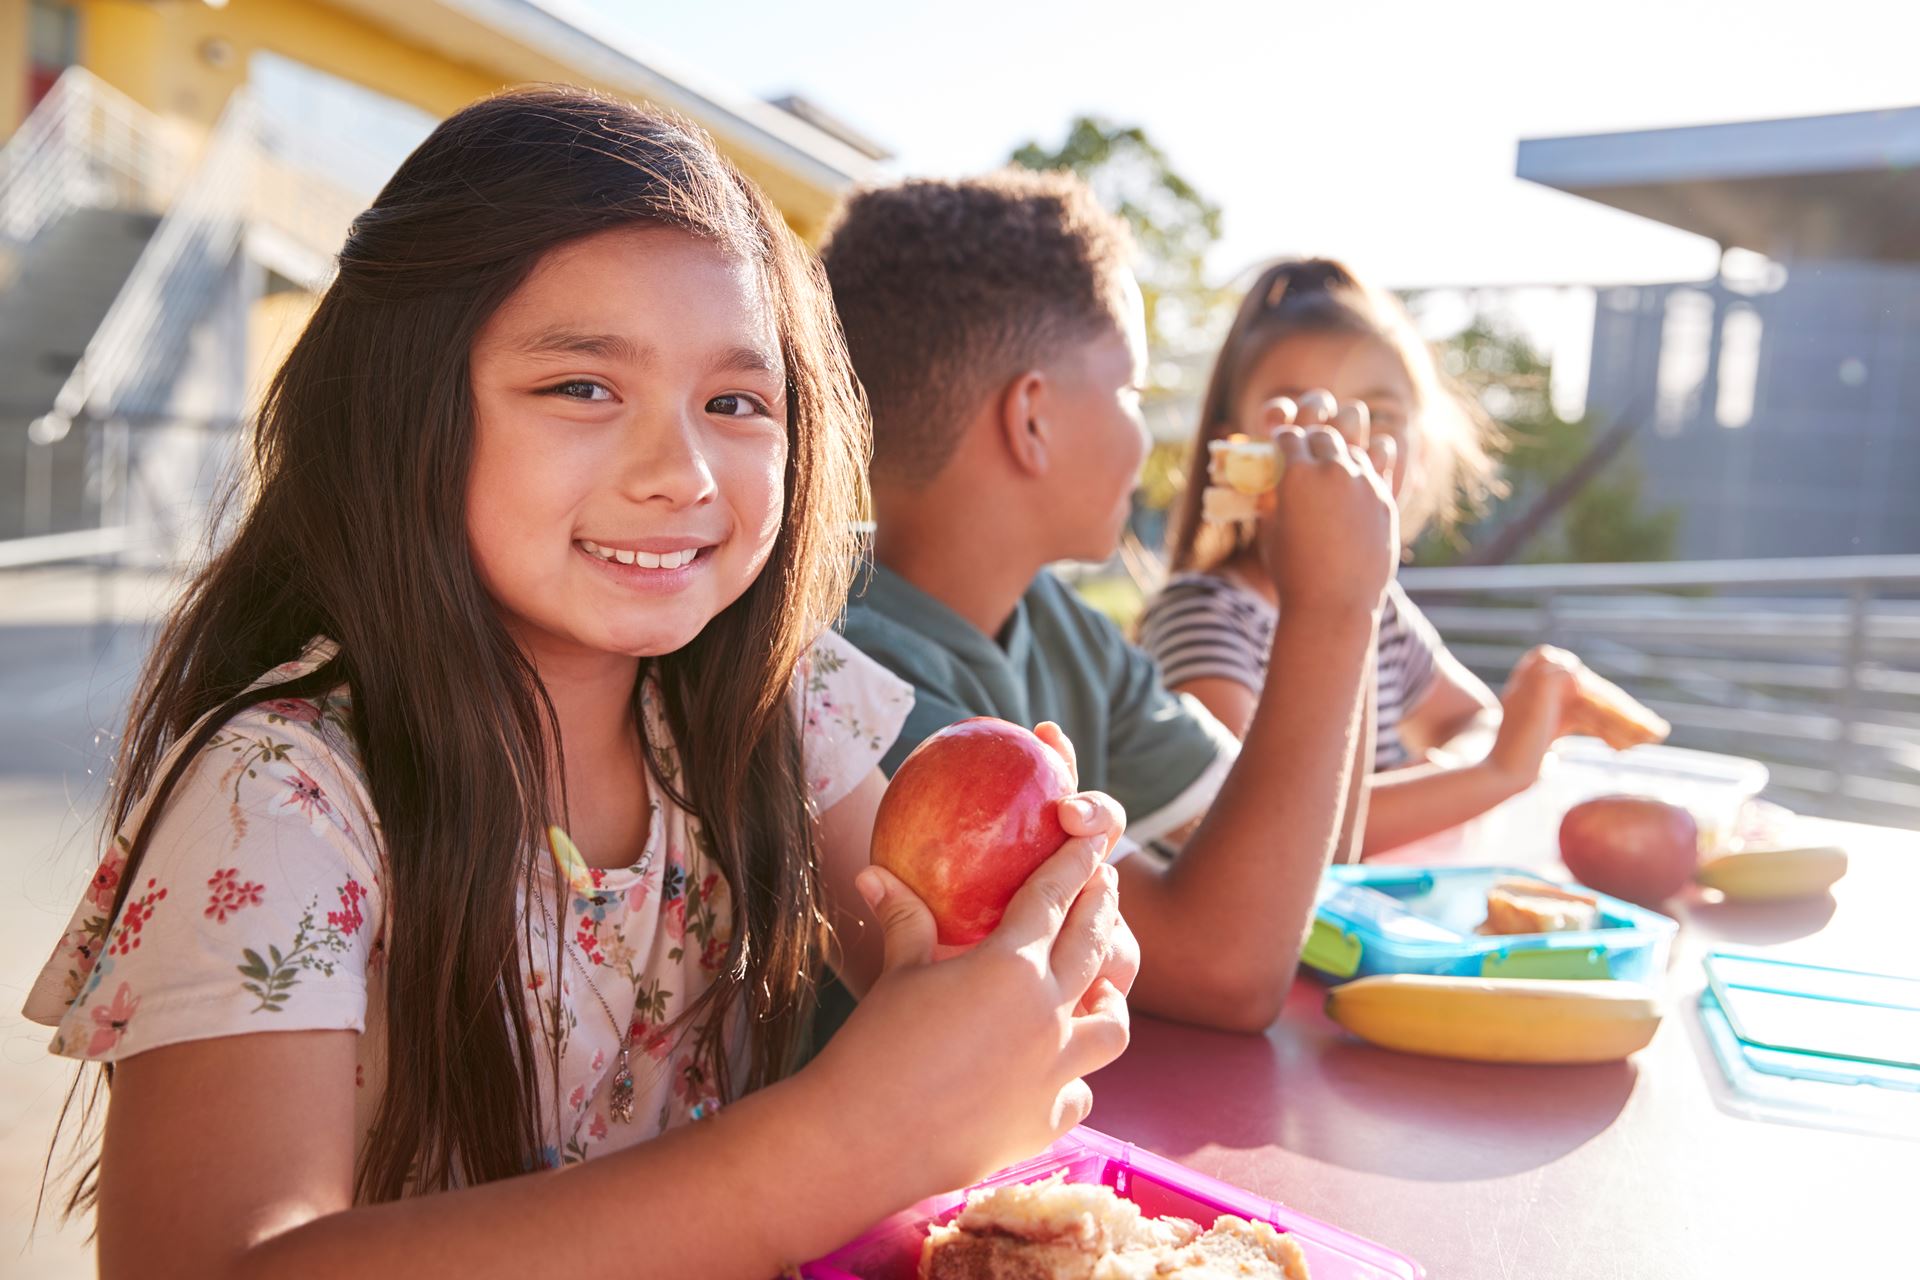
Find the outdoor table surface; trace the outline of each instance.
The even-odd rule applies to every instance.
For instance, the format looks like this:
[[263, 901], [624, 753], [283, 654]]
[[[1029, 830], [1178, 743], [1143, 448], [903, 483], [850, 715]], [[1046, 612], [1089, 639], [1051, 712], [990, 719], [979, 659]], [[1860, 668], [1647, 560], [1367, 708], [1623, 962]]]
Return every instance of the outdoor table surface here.
[[[1397, 1054], [1356, 1041], [1323, 1015], [1326, 986], [1308, 975], [1297, 981], [1279, 1021], [1262, 1037], [1213, 1032], [1136, 1015], [1129, 1051], [1094, 1078], [1092, 1126], [1412, 1256], [1439, 1280], [1666, 1280], [1788, 1276], [1920, 1277], [1920, 1142], [1748, 1118], [1720, 1109], [1711, 1088], [1721, 1076], [1695, 1015], [1705, 952], [1724, 944], [1810, 962], [1894, 972], [1915, 971], [1913, 905], [1920, 900], [1920, 833], [1850, 824], [1822, 824], [1851, 854], [1849, 875], [1819, 900], [1772, 904], [1714, 902], [1698, 889], [1663, 908], [1681, 921], [1667, 973], [1668, 1014], [1650, 1046], [1624, 1062], [1579, 1068], [1476, 1064]], [[1564, 874], [1553, 852], [1466, 847], [1451, 851], [1445, 862], [1533, 866]], [[1378, 859], [1412, 864], [1443, 860], [1416, 848]]]

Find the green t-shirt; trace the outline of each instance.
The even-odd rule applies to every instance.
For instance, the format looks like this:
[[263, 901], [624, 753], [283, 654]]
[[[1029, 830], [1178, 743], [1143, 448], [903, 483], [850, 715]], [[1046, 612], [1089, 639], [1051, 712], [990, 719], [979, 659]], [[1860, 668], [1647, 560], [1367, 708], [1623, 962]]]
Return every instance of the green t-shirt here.
[[1240, 746], [1232, 734], [1195, 700], [1168, 691], [1153, 660], [1049, 571], [1036, 576], [996, 641], [939, 601], [876, 563], [856, 581], [841, 630], [856, 647], [915, 686], [915, 703], [898, 738], [880, 762], [889, 775], [919, 741], [942, 727], [971, 716], [992, 715], [1028, 727], [1047, 719], [1058, 723], [1075, 745], [1082, 787], [1112, 794], [1129, 812], [1129, 834], [1142, 841], [1163, 835], [1204, 811]]

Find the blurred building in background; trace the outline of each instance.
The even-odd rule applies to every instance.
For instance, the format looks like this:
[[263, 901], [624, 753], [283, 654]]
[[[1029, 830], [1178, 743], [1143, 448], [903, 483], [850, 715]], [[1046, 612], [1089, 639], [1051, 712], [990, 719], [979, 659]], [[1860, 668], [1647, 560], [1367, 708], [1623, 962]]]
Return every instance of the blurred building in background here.
[[1721, 274], [1713, 280], [1599, 289], [1586, 403], [1602, 417], [1644, 419], [1637, 441], [1650, 502], [1682, 511], [1677, 555], [1686, 559], [1920, 552], [1920, 310], [1920, 106], [1896, 110], [1522, 141], [1516, 168], [1520, 177], [1712, 238], [1723, 248]]
[[886, 152], [807, 102], [763, 103], [635, 49], [621, 37], [530, 0], [169, 0], [0, 0], [0, 343], [0, 565], [126, 550], [172, 558], [199, 541], [207, 503], [255, 395], [304, 322], [350, 221], [435, 120], [500, 87], [545, 80], [590, 86], [681, 113], [707, 128], [730, 159], [764, 188], [799, 234], [814, 238], [845, 188], [875, 175]]

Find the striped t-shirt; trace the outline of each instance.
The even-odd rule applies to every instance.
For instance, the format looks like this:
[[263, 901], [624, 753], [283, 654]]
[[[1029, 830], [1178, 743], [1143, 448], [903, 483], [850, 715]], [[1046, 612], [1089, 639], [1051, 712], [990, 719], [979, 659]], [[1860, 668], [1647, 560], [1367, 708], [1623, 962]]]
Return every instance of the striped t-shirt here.
[[[1140, 627], [1141, 643], [1160, 665], [1166, 687], [1177, 688], [1192, 680], [1212, 677], [1235, 681], [1257, 692], [1263, 686], [1277, 618], [1277, 609], [1258, 594], [1212, 574], [1187, 573], [1173, 577], [1142, 615]], [[1407, 709], [1417, 704], [1431, 686], [1443, 644], [1435, 629], [1395, 582], [1386, 593], [1378, 639], [1377, 666], [1375, 771], [1401, 767], [1411, 759], [1399, 735], [1399, 723]]]

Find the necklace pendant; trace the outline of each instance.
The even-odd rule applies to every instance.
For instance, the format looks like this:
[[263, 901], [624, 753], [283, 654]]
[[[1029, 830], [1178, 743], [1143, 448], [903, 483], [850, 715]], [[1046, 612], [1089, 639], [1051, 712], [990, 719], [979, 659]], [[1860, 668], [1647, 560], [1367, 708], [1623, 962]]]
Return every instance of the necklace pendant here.
[[620, 1054], [617, 1073], [610, 1094], [610, 1114], [617, 1123], [632, 1123], [635, 1096], [634, 1081], [629, 1065], [627, 1051], [623, 1048]]

